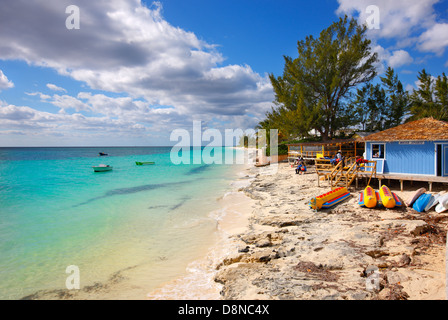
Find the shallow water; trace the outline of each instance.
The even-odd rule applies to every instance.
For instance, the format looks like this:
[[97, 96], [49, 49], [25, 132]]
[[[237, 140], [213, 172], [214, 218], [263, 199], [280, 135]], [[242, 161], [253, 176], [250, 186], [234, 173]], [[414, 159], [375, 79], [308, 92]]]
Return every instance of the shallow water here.
[[[182, 275], [188, 266], [203, 255], [217, 236], [217, 217], [209, 213], [217, 209], [219, 197], [226, 193], [238, 170], [236, 165], [172, 164], [170, 160], [170, 148], [150, 147], [108, 148], [0, 148], [0, 299], [18, 299], [41, 290], [64, 289], [67, 277], [66, 268], [71, 265], [79, 266], [81, 287], [108, 281], [118, 271], [136, 268], [130, 283], [138, 283], [140, 296], [122, 296], [136, 299], [145, 298], [144, 293]], [[113, 166], [113, 172], [94, 173], [91, 167], [103, 163]], [[155, 161], [156, 165], [136, 166], [134, 161]], [[98, 152], [109, 153], [108, 157], [99, 157]], [[224, 152], [236, 152], [232, 148]]]

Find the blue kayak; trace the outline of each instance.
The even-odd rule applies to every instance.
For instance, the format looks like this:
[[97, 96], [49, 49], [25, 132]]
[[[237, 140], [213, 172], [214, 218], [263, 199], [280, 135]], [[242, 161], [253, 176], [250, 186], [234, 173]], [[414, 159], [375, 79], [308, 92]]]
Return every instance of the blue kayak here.
[[431, 198], [431, 194], [427, 193], [424, 193], [415, 201], [412, 207], [415, 210], [418, 212], [424, 212], [425, 209], [429, 202]]

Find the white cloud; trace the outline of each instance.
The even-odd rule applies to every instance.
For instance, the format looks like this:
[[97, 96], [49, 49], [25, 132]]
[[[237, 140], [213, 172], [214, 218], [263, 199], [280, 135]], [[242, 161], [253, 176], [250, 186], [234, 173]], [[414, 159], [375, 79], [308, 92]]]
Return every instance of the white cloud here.
[[34, 92], [28, 93], [30, 92], [25, 92], [26, 95], [31, 96], [39, 96], [41, 100], [41, 101], [45, 101], [46, 100], [51, 99], [51, 96], [44, 94], [40, 92]]
[[14, 84], [9, 80], [8, 79], [0, 69], [0, 91], [14, 87]]
[[404, 50], [396, 50], [391, 52], [389, 49], [386, 49], [379, 44], [373, 46], [372, 50], [378, 54], [379, 62], [377, 66], [377, 70], [379, 74], [383, 74], [388, 66], [394, 68], [398, 68], [412, 63], [414, 60], [408, 52]]
[[[79, 30], [66, 30], [64, 10], [72, 0], [48, 1], [38, 1], [14, 0], [5, 14], [0, 13], [0, 59], [21, 59], [31, 64], [54, 68], [60, 73], [85, 83], [92, 89], [126, 94], [135, 102], [117, 101], [110, 105], [100, 104], [99, 99], [106, 102], [106, 98], [80, 96], [76, 99], [65, 95], [55, 97], [52, 103], [64, 110], [70, 109], [87, 111], [85, 102], [79, 100], [87, 98], [90, 110], [109, 115], [121, 116], [128, 113], [125, 108], [139, 108], [135, 103], [139, 98], [151, 105], [170, 106], [175, 110], [167, 116], [173, 116], [173, 122], [177, 121], [174, 115], [180, 114], [187, 118], [194, 115], [205, 120], [221, 115], [240, 117], [256, 109], [263, 109], [252, 113], [264, 114], [275, 97], [267, 75], [259, 75], [248, 66], [234, 65], [223, 66], [224, 60], [214, 45], [200, 40], [195, 34], [170, 25], [163, 17], [160, 3], [156, 3], [149, 9], [138, 0], [100, 0], [96, 1], [80, 0], [76, 3], [81, 13], [81, 26]], [[34, 12], [32, 17], [26, 12]], [[58, 88], [49, 86], [53, 91]]]
[[[366, 12], [366, 8], [370, 5], [375, 5], [379, 8], [380, 16], [380, 29], [375, 29], [369, 30], [369, 35], [373, 39], [391, 39], [395, 40], [394, 49], [407, 48], [415, 48], [422, 52], [431, 52], [441, 56], [448, 45], [448, 23], [438, 23], [434, 5], [442, 0], [396, 0], [392, 1], [388, 0], [338, 0], [339, 4], [337, 11], [338, 14], [346, 14], [357, 16], [361, 23], [365, 23], [370, 14]], [[400, 51], [395, 51], [390, 58], [390, 64], [404, 65], [412, 62], [409, 55]]]
[[91, 109], [88, 105], [73, 97], [68, 95], [58, 95], [56, 94], [52, 96], [52, 98], [48, 102], [60, 108], [62, 113], [63, 112], [64, 112], [71, 109], [78, 111], [76, 112], [84, 111], [88, 111]]
[[448, 45], [448, 23], [440, 23], [433, 26], [433, 27], [421, 34], [418, 40], [418, 48], [422, 51], [435, 53], [440, 56], [444, 53], [445, 49]]
[[146, 130], [144, 126], [118, 119], [118, 120], [107, 117], [87, 117], [79, 113], [69, 114], [63, 113], [55, 114], [48, 112], [41, 111], [25, 106], [18, 106], [0, 103], [0, 123], [1, 133], [5, 130], [17, 130], [23, 133], [36, 133], [38, 130], [40, 135], [52, 135], [56, 133], [68, 136], [79, 135], [79, 134], [88, 136], [96, 132], [107, 133], [140, 134]]
[[57, 91], [67, 92], [67, 90], [61, 87], [59, 87], [56, 85], [49, 83], [46, 85], [50, 90]]
[[403, 50], [397, 50], [391, 53], [393, 54], [389, 57], [388, 62], [389, 66], [393, 68], [397, 68], [406, 65], [411, 64], [414, 60], [407, 51]]
[[365, 23], [370, 14], [366, 12], [366, 8], [371, 5], [377, 6], [380, 13], [380, 29], [371, 31], [372, 35], [384, 38], [407, 37], [417, 30], [430, 27], [435, 23], [436, 15], [435, 16], [433, 5], [441, 0], [396, 0], [392, 1], [388, 0], [338, 0], [339, 4], [337, 11], [338, 14], [348, 14], [353, 15], [358, 12], [360, 22]]

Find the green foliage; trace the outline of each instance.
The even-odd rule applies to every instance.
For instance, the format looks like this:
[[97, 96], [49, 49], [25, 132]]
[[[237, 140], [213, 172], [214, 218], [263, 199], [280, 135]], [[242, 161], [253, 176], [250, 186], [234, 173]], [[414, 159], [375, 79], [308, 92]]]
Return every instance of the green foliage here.
[[409, 120], [415, 120], [427, 117], [433, 117], [434, 119], [448, 121], [448, 84], [447, 77], [444, 73], [436, 78], [435, 79], [424, 69], [418, 74], [419, 85], [417, 89], [412, 92], [411, 99], [411, 106], [410, 111], [412, 115]]
[[389, 67], [386, 72], [385, 77], [381, 77], [381, 84], [374, 85], [369, 83], [358, 89], [352, 103], [354, 110], [354, 116], [357, 123], [361, 125], [363, 131], [381, 131], [401, 124], [402, 120], [409, 108], [409, 97], [407, 92], [403, 89], [403, 85], [399, 80], [393, 69]]
[[275, 95], [274, 107], [267, 114], [267, 120], [271, 127], [277, 127], [284, 136], [299, 135], [305, 137], [309, 135], [310, 130], [315, 129], [325, 140], [333, 137], [336, 130], [346, 127], [353, 122], [352, 111], [345, 102], [353, 88], [374, 78], [376, 74], [374, 64], [377, 60], [377, 53], [371, 53], [370, 42], [366, 37], [366, 26], [359, 25], [355, 19], [350, 19], [345, 16], [320, 33], [319, 39], [309, 36], [298, 42], [298, 57], [295, 59], [285, 56], [284, 74], [279, 78], [270, 73], [270, 79], [274, 89]]
[[[371, 52], [371, 41], [366, 38], [366, 26], [360, 26], [356, 21], [345, 16], [320, 33], [319, 37], [308, 36], [305, 40], [298, 41], [298, 57], [294, 59], [286, 56], [283, 75], [279, 77], [269, 75], [275, 94], [274, 106], [266, 115], [266, 119], [259, 124], [259, 128], [269, 129], [274, 128], [278, 129], [281, 135], [287, 139], [299, 137], [306, 141], [327, 140], [335, 137], [336, 131], [352, 126], [360, 125], [363, 131], [379, 131], [398, 126], [406, 116], [408, 121], [429, 117], [448, 122], [448, 79], [444, 72], [436, 78], [432, 76], [423, 69], [418, 76], [418, 87], [411, 95], [407, 92], [393, 69], [390, 66], [378, 84], [371, 84], [376, 75], [374, 64], [378, 61], [377, 54]], [[319, 138], [314, 137], [309, 133], [313, 131], [320, 134]]]
[[[287, 155], [288, 153], [288, 148], [287, 144], [279, 144], [278, 147], [278, 155]], [[266, 156], [270, 156], [270, 147], [267, 147], [266, 150]]]
[[256, 144], [256, 137], [251, 135], [243, 135], [240, 139], [240, 140], [238, 144], [239, 147], [243, 147], [247, 148], [250, 146], [255, 146]]
[[386, 72], [386, 76], [381, 78], [382, 83], [385, 88], [387, 96], [385, 107], [386, 107], [384, 125], [383, 124], [384, 130], [401, 124], [403, 118], [409, 110], [410, 103], [410, 99], [408, 94], [406, 90], [404, 90], [402, 83], [398, 80], [398, 76], [397, 76], [392, 68], [389, 66]]

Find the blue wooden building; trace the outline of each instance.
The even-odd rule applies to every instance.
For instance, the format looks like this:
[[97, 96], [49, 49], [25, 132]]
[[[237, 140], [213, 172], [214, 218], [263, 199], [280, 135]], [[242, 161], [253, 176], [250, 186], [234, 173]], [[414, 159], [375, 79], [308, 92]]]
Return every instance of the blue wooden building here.
[[414, 180], [421, 181], [429, 181], [431, 190], [433, 182], [437, 182], [448, 183], [448, 123], [430, 118], [423, 119], [403, 124], [393, 128], [380, 132], [365, 137], [365, 158], [369, 160], [373, 160], [377, 162], [377, 173], [380, 177], [404, 181]]

